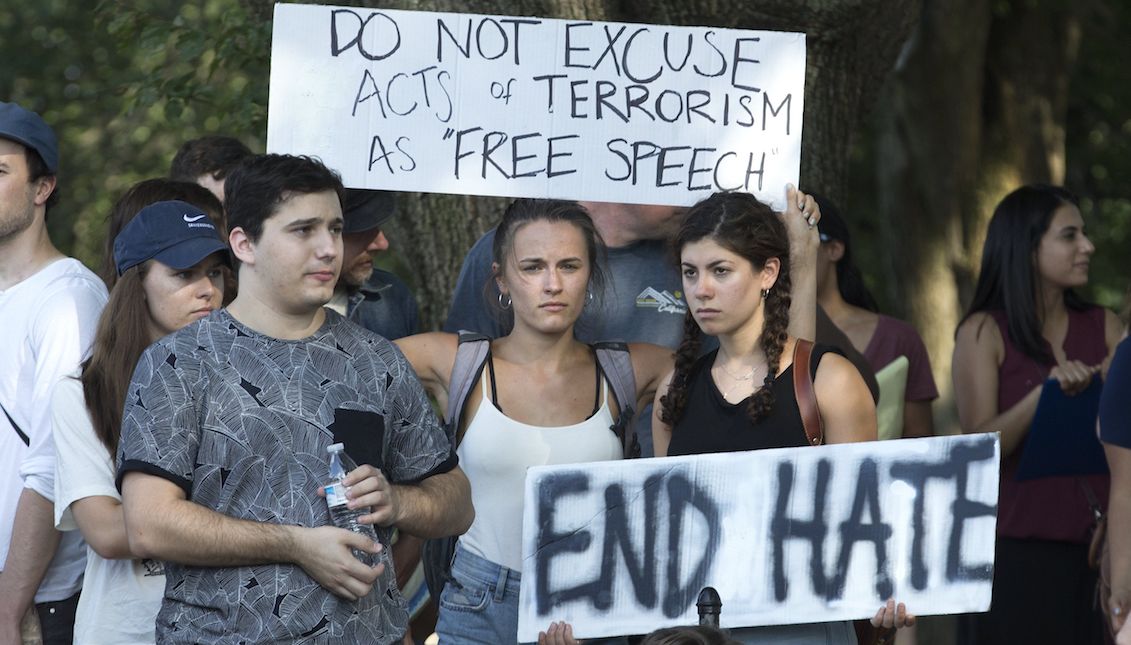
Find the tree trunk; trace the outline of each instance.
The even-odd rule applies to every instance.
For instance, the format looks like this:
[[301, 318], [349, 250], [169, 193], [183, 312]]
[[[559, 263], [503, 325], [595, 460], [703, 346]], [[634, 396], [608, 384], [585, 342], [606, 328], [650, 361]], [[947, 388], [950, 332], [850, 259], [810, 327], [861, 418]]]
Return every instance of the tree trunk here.
[[[1076, 47], [1076, 19], [1065, 3], [1056, 0], [1029, 7], [1016, 7], [995, 16], [990, 0], [936, 0], [925, 3], [922, 19], [887, 90], [876, 155], [880, 215], [892, 264], [888, 273], [895, 282], [896, 299], [907, 308], [902, 312], [924, 337], [942, 398], [936, 406], [936, 429], [955, 429], [950, 373], [954, 331], [972, 291], [988, 220], [996, 203], [1006, 193], [1026, 182], [1062, 182], [1064, 170], [1064, 129], [1068, 74]], [[1049, 20], [1049, 9], [1060, 12]]]
[[[398, 202], [400, 215], [389, 225], [391, 241], [411, 272], [402, 276], [412, 285], [421, 307], [421, 319], [424, 330], [438, 329], [446, 316], [459, 271], [467, 252], [477, 239], [498, 222], [509, 200], [498, 198], [418, 193], [403, 193]], [[403, 0], [379, 4], [385, 8], [394, 9], [532, 16], [555, 18], [583, 18], [597, 20], [618, 20], [608, 14], [610, 3], [593, 0], [517, 0], [499, 1]]]
[[630, 2], [624, 20], [665, 24], [706, 25], [732, 28], [806, 32], [807, 50], [801, 172], [801, 186], [842, 202], [846, 191], [849, 152], [866, 117], [872, 109], [879, 88], [892, 69], [896, 56], [915, 24], [921, 8], [921, 0], [773, 0], [761, 2], [726, 0], [668, 0], [664, 2]]
[[[908, 0], [831, 0], [803, 2], [782, 1], [753, 3], [730, 0], [671, 0], [615, 3], [603, 0], [507, 0], [468, 2], [408, 0], [382, 4], [388, 8], [536, 16], [547, 17], [808, 32], [807, 65], [801, 184], [835, 197], [845, 192], [848, 152], [864, 116], [871, 108], [877, 88], [891, 69], [895, 56], [917, 18], [919, 2]], [[505, 200], [437, 195], [403, 195], [400, 204], [402, 214], [390, 228], [393, 242], [413, 271], [409, 277], [421, 302], [423, 326], [434, 329], [443, 320], [464, 254], [478, 236], [497, 222]]]
[[922, 19], [887, 90], [877, 151], [880, 218], [893, 265], [889, 273], [896, 281], [897, 302], [904, 303], [907, 311], [893, 313], [906, 315], [921, 333], [932, 360], [933, 374], [945, 401], [950, 401], [950, 357], [953, 333], [958, 317], [958, 294], [954, 273], [955, 257], [963, 255], [961, 223], [963, 213], [970, 209], [981, 139], [981, 101], [985, 50], [991, 19], [987, 0], [936, 0], [925, 3]]

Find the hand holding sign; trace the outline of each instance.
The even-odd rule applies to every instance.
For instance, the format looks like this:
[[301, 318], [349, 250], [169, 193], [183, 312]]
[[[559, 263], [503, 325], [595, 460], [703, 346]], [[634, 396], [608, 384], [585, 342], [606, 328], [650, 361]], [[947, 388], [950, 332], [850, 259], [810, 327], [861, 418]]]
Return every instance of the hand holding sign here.
[[546, 631], [539, 632], [538, 639], [538, 645], [576, 645], [580, 642], [573, 637], [572, 627], [569, 623], [561, 622], [555, 622], [550, 624]]

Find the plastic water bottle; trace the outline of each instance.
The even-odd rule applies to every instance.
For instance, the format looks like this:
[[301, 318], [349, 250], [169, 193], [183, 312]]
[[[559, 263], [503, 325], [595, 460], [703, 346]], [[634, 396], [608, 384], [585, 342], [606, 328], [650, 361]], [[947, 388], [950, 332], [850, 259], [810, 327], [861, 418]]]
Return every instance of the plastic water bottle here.
[[[330, 455], [329, 482], [325, 487], [326, 501], [331, 519], [335, 526], [363, 535], [372, 542], [379, 542], [378, 537], [372, 524], [361, 523], [358, 518], [369, 513], [369, 508], [360, 508], [352, 509], [348, 508], [347, 488], [344, 481], [349, 471], [357, 467], [344, 452], [344, 445], [340, 443], [330, 445], [327, 449]], [[380, 554], [374, 555], [354, 548], [353, 553], [360, 561], [371, 566], [383, 561]]]

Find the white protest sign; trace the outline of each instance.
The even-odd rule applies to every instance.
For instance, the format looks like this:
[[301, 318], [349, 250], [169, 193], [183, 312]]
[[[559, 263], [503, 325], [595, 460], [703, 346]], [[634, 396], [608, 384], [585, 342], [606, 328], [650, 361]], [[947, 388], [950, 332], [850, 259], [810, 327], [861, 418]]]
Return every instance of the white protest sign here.
[[531, 641], [554, 620], [570, 621], [578, 638], [645, 633], [662, 626], [697, 624], [696, 598], [704, 585], [716, 588], [722, 600], [721, 623], [725, 627], [823, 622], [872, 617], [887, 598], [895, 597], [919, 615], [986, 611], [992, 587], [1000, 447], [996, 433], [669, 458], [531, 468], [527, 477], [518, 641]]
[[305, 5], [277, 4], [274, 15], [267, 148], [270, 152], [315, 155], [340, 173], [347, 186], [423, 192], [559, 198], [611, 202], [689, 205], [720, 189], [750, 191], [781, 209], [786, 182], [798, 183], [805, 65], [805, 34]]

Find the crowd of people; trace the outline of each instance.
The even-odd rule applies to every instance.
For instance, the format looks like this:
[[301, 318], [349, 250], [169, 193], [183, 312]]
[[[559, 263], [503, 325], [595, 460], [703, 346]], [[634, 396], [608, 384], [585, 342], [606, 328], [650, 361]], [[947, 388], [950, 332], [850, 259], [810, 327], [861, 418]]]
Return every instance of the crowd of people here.
[[[176, 154], [169, 177], [139, 181], [119, 198], [110, 214], [101, 276], [56, 250], [47, 233], [46, 220], [56, 206], [60, 155], [55, 134], [40, 116], [14, 103], [0, 103], [0, 316], [7, 342], [0, 345], [0, 645], [21, 642], [21, 624], [38, 620], [44, 643], [411, 642], [435, 631], [441, 643], [516, 643], [522, 566], [523, 481], [530, 466], [752, 450], [933, 435], [931, 403], [938, 395], [925, 346], [912, 326], [882, 314], [852, 261], [850, 227], [831, 200], [788, 186], [781, 214], [748, 193], [717, 193], [688, 208], [518, 198], [466, 255], [443, 332], [422, 333], [415, 297], [402, 279], [374, 266], [374, 256], [390, 248], [383, 229], [396, 210], [394, 193], [344, 188], [336, 172], [310, 157], [254, 153], [236, 139], [213, 136], [188, 141]], [[992, 607], [964, 621], [961, 643], [1102, 643], [1106, 635], [1131, 645], [1131, 414], [1131, 347], [1124, 319], [1079, 297], [1093, 251], [1076, 198], [1062, 188], [1032, 185], [1004, 197], [990, 221], [974, 300], [956, 332], [953, 379], [962, 432], [999, 432], [1002, 460]], [[1052, 388], [1072, 398], [1100, 386], [1099, 405], [1081, 424], [1098, 427], [1111, 472], [1017, 478], [1039, 402]], [[870, 626], [802, 619], [795, 625], [728, 630], [669, 629], [607, 642], [841, 644], [886, 642], [917, 618], [893, 598], [879, 606]], [[346, 477], [350, 507], [376, 528], [378, 542], [334, 525], [323, 496], [330, 445], [340, 443], [358, 465]], [[540, 634], [540, 644], [575, 644], [571, 625], [554, 621]], [[1108, 551], [1098, 559], [1089, 547], [1105, 513]], [[355, 555], [382, 554], [371, 567]], [[1092, 605], [1099, 582], [1103, 611]]]

